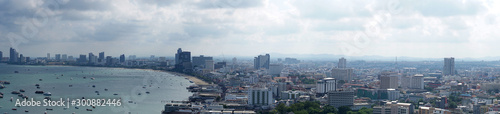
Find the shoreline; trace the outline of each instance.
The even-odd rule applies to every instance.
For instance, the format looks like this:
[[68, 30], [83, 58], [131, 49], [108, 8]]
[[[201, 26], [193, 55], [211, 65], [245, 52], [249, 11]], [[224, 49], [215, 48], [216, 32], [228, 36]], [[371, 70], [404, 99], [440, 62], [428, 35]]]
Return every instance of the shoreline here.
[[[175, 72], [163, 70], [146, 69], [135, 68], [119, 67], [104, 67], [105, 68], [115, 68], [130, 69], [139, 70], [154, 71], [163, 72], [178, 76], [180, 76], [188, 78], [188, 80], [192, 81], [194, 84], [199, 85], [210, 85], [210, 84], [194, 76], [189, 75], [182, 73]], [[81, 67], [89, 67], [100, 68], [104, 68], [102, 67], [88, 66], [82, 66], [66, 65], [43, 65], [46, 66], [64, 66]], [[31, 64], [30, 66], [32, 66]]]

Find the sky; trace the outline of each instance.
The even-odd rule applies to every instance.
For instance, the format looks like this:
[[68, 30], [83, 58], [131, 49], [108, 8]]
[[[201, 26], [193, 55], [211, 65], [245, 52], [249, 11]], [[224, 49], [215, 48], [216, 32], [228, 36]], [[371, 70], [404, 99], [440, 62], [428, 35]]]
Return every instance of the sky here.
[[11, 46], [26, 56], [43, 57], [48, 53], [54, 54], [58, 53], [76, 56], [82, 54], [105, 52], [107, 56], [117, 56], [121, 54], [143, 56], [173, 56], [179, 47], [196, 55], [221, 56], [255, 56], [266, 53], [295, 54], [327, 54], [351, 56], [399, 56], [433, 58], [453, 57], [458, 58], [493, 57], [500, 56], [500, 31], [500, 1], [492, 0], [471, 1], [467, 0], [344, 0], [313, 0], [309, 1], [301, 0], [164, 0], [158, 1], [114, 0], [0, 0], [0, 51], [7, 55]]

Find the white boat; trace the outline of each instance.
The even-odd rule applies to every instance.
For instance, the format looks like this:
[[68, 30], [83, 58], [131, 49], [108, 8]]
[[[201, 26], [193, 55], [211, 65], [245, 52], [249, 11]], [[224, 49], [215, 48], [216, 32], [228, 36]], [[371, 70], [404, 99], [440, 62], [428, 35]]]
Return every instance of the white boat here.
[[43, 95], [47, 96], [51, 96], [51, 93], [49, 92], [45, 92]]

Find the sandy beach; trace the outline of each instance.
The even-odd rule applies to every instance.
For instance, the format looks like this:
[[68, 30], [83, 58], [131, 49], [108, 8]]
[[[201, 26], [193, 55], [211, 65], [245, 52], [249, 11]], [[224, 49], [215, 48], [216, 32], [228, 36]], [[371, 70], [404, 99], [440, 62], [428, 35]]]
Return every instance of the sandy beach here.
[[176, 75], [186, 77], [191, 81], [192, 81], [197, 85], [208, 85], [210, 84], [196, 77], [188, 75], [181, 73], [167, 71], [163, 71], [166, 72]]

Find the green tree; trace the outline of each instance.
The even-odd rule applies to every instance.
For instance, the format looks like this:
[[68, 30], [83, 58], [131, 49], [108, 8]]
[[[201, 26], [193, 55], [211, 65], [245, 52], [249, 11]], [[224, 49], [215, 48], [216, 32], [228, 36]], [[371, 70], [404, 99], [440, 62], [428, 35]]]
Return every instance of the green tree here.
[[351, 111], [351, 108], [348, 106], [342, 106], [338, 108], [338, 110], [339, 114], [347, 114], [347, 112]]
[[331, 113], [338, 113], [336, 108], [333, 106], [328, 105], [323, 107], [323, 112], [324, 114]]
[[454, 102], [450, 102], [449, 104], [449, 108], [457, 108], [457, 104]]

